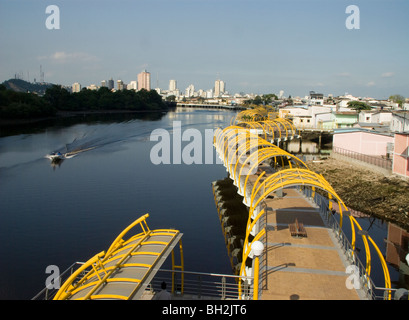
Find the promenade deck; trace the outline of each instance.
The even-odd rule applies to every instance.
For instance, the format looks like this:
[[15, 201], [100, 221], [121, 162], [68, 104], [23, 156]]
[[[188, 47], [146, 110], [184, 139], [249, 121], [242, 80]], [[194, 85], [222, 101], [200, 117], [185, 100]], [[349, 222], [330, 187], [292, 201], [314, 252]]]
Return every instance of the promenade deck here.
[[[364, 298], [357, 290], [347, 288], [346, 283], [347, 277], [346, 268], [348, 264], [332, 230], [326, 227], [317, 209], [297, 189], [285, 189], [282, 197], [269, 198], [264, 201], [267, 207], [266, 222], [266, 251], [260, 272], [262, 280], [261, 293], [261, 299], [275, 300], [288, 299], [341, 300], [353, 300]], [[304, 225], [307, 235], [306, 237], [297, 237], [291, 236], [288, 225], [294, 223], [295, 219]]]
[[[265, 216], [261, 221], [260, 228], [265, 228], [266, 234], [264, 242], [265, 250], [261, 258], [260, 273], [261, 280], [260, 289], [260, 299], [269, 300], [297, 299], [310, 300], [358, 300], [367, 298], [362, 290], [348, 289], [346, 285], [347, 278], [352, 274], [346, 273], [346, 269], [349, 264], [343, 249], [337, 239], [332, 228], [327, 227], [320, 213], [318, 206], [307, 198], [298, 188], [291, 187], [278, 190], [265, 197], [261, 205], [265, 212]], [[295, 236], [291, 234], [290, 228], [296, 221], [305, 228], [306, 236]], [[245, 194], [251, 193], [260, 171], [248, 177]], [[260, 169], [266, 172], [265, 179], [274, 172], [269, 168], [261, 165]]]

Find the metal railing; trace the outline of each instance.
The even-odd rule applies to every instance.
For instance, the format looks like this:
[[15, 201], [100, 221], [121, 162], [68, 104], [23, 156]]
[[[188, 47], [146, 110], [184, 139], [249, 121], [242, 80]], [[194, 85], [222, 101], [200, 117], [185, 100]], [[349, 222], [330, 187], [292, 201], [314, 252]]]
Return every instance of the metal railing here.
[[[168, 289], [172, 294], [175, 300], [205, 299], [226, 300], [235, 300], [239, 299], [239, 281], [243, 281], [242, 286], [241, 299], [248, 300], [253, 299], [253, 290], [247, 283], [253, 283], [253, 277], [243, 277], [232, 275], [212, 273], [194, 272], [176, 270], [160, 269], [147, 287], [147, 290], [153, 295], [161, 290], [161, 283], [165, 281], [168, 285]], [[52, 300], [59, 288], [48, 288], [46, 287], [31, 299], [33, 300]], [[59, 282], [62, 285], [74, 271], [84, 264], [84, 262], [75, 262], [70, 266], [60, 275]]]
[[370, 276], [367, 275], [366, 269], [362, 262], [357, 255], [347, 237], [340, 226], [339, 222], [337, 221], [333, 212], [329, 210], [329, 199], [314, 191], [306, 187], [302, 188], [302, 192], [316, 204], [323, 219], [327, 226], [332, 229], [342, 249], [347, 260], [351, 265], [357, 267], [353, 270], [350, 270], [355, 278], [356, 275], [359, 280], [359, 284], [354, 284], [355, 287], [361, 289], [368, 299], [377, 300], [384, 300], [388, 299], [389, 293], [397, 290], [396, 289], [390, 288], [376, 287]]
[[[31, 299], [32, 300], [52, 300], [59, 289], [59, 286], [48, 288], [47, 286]], [[75, 262], [70, 266], [63, 272], [60, 274], [59, 279], [59, 284], [62, 285], [73, 273], [73, 272], [86, 262]], [[85, 274], [85, 270], [84, 272], [79, 276], [83, 276]]]
[[370, 164], [386, 169], [391, 170], [392, 168], [392, 160], [374, 156], [364, 154], [349, 150], [337, 147], [333, 147], [332, 151], [335, 153], [351, 158], [357, 160]]
[[[245, 285], [243, 291], [243, 283], [253, 283], [253, 277], [245, 277], [232, 275], [212, 273], [196, 272], [162, 269], [155, 275], [147, 289], [152, 293], [161, 291], [161, 283], [166, 281], [167, 285], [168, 291], [171, 292], [175, 300], [204, 299], [229, 300], [239, 300], [237, 299], [249, 300], [253, 299], [253, 293], [252, 286]], [[241, 297], [239, 297], [239, 281], [243, 281], [241, 285], [242, 286]]]

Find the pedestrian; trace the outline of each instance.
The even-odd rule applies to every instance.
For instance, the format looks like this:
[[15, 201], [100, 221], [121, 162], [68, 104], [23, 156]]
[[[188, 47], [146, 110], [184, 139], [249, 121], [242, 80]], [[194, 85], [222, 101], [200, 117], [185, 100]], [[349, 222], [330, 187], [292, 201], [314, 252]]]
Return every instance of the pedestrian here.
[[161, 284], [161, 289], [163, 289], [154, 296], [154, 300], [171, 300], [171, 295], [166, 289], [167, 285], [166, 282], [163, 281]]

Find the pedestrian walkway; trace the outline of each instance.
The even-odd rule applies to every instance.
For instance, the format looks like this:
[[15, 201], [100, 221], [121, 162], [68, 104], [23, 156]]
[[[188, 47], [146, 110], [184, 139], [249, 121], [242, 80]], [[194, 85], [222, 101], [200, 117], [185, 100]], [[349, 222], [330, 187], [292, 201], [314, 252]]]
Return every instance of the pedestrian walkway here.
[[[278, 299], [351, 300], [364, 298], [354, 289], [347, 289], [346, 282], [348, 275], [346, 271], [347, 263], [342, 251], [333, 235], [333, 231], [325, 226], [318, 210], [297, 189], [285, 189], [282, 197], [273, 196], [265, 200], [266, 208], [266, 249], [265, 260], [261, 268], [262, 286], [261, 299]], [[295, 219], [304, 225], [307, 234], [304, 238], [291, 236], [288, 225], [294, 223]]]

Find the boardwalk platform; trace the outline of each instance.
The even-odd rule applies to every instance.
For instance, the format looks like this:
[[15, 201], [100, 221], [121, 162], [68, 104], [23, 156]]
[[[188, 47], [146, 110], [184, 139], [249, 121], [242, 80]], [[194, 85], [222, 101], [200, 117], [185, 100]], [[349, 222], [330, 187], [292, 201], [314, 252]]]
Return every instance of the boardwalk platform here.
[[[261, 290], [261, 299], [269, 299], [280, 300], [284, 299], [321, 300], [355, 300], [364, 298], [363, 294], [354, 289], [348, 289], [346, 285], [348, 275], [345, 270], [348, 264], [331, 228], [327, 228], [317, 209], [297, 189], [285, 189], [282, 197], [269, 198], [264, 201], [267, 207], [266, 222], [266, 251], [260, 272], [262, 280]], [[303, 223], [307, 233], [307, 237], [292, 237], [288, 226], [296, 220]]]

